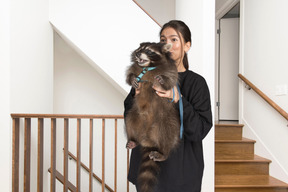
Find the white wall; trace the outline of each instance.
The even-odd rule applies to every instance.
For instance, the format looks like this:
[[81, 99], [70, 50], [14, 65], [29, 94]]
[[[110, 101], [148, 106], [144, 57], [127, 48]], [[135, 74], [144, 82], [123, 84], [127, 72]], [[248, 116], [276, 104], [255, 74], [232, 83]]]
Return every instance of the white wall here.
[[[0, 48], [1, 54], [0, 63], [1, 61], [0, 78], [1, 96], [0, 100], [1, 104], [0, 112], [1, 116], [1, 154], [5, 154], [1, 159], [1, 191], [11, 191], [12, 177], [11, 179], [12, 163], [12, 132], [12, 123], [10, 113], [51, 113], [53, 105], [52, 99], [53, 93], [52, 87], [53, 83], [53, 53], [52, 30], [48, 21], [48, 0], [43, 0], [37, 1], [33, 0], [25, 1], [14, 0], [10, 1], [1, 1], [0, 6], [1, 17], [0, 22], [1, 27], [0, 38], [1, 43]], [[32, 182], [37, 179], [34, 165], [31, 170], [31, 191], [36, 191], [36, 185]], [[36, 157], [36, 135], [32, 133], [32, 156]], [[23, 178], [23, 158], [20, 158], [20, 178]], [[22, 179], [20, 179], [20, 192], [23, 188]], [[35, 158], [31, 163], [35, 165]], [[20, 134], [23, 135], [23, 129]]]
[[[124, 106], [123, 102], [126, 97], [118, 91], [98, 72], [87, 62], [72, 48], [56, 33], [54, 33], [54, 114], [110, 114], [122, 115], [124, 110]], [[107, 125], [106, 128], [106, 160], [105, 162], [106, 166], [105, 177], [107, 184], [111, 187], [115, 186], [113, 182], [114, 162], [114, 129], [113, 120], [106, 120]], [[124, 134], [124, 129], [123, 120], [118, 120], [118, 180], [118, 188], [121, 192], [126, 186], [126, 155], [121, 157], [121, 154], [126, 154], [125, 143], [126, 145], [126, 137]], [[94, 130], [94, 171], [97, 176], [101, 177], [101, 131], [102, 125], [95, 121]], [[89, 165], [89, 125], [86, 119], [82, 121], [81, 144], [81, 160], [84, 164]], [[57, 163], [58, 161], [57, 170], [63, 174], [63, 139], [63, 122], [58, 122], [59, 128], [57, 131]], [[69, 130], [70, 134], [69, 141], [69, 149], [75, 156], [77, 151], [76, 146], [76, 120], [70, 120], [69, 125]], [[76, 162], [69, 160], [69, 179], [76, 187]], [[89, 191], [88, 184], [89, 178], [87, 172], [82, 171], [82, 191]], [[94, 182], [94, 188], [100, 190], [100, 185]], [[62, 184], [57, 185], [59, 190], [62, 190]]]
[[117, 0], [97, 1], [90, 0], [82, 1], [59, 1], [51, 0], [51, 6], [52, 8], [50, 20], [57, 30], [62, 34], [70, 41], [72, 46], [82, 54], [89, 62], [93, 67], [98, 68], [102, 75], [106, 77], [112, 84], [116, 83], [120, 92], [126, 95], [130, 88], [125, 82], [125, 71], [130, 62], [130, 53], [139, 46], [139, 43], [145, 41], [159, 41], [158, 33], [161, 28], [131, 0], [125, 0], [121, 1]]
[[[288, 95], [276, 96], [276, 86], [284, 84], [288, 85], [288, 80], [287, 76], [288, 66], [287, 52], [288, 48], [288, 40], [287, 36], [288, 30], [287, 22], [288, 14], [286, 10], [288, 5], [288, 1], [284, 0], [243, 0], [239, 2], [241, 7], [240, 36], [240, 72], [255, 85], [287, 112], [288, 110]], [[248, 91], [241, 83], [241, 97], [240, 104], [242, 111], [239, 117], [245, 125], [244, 132], [244, 136], [257, 140], [255, 151], [256, 154], [271, 159], [270, 172], [271, 175], [288, 182], [288, 153], [285, 152], [285, 146], [288, 146], [288, 136], [287, 121], [253, 91]]]
[[0, 186], [1, 190], [6, 191], [12, 191], [11, 182], [12, 160], [12, 156], [11, 149], [12, 151], [11, 140], [12, 136], [11, 132], [10, 107], [10, 56], [9, 52], [10, 48], [10, 0], [4, 0], [6, 1], [1, 1], [0, 6], [0, 51], [0, 87], [1, 91], [0, 98], [0, 142], [1, 146], [0, 150], [0, 154], [6, 154], [1, 156], [0, 169], [1, 170], [0, 177], [0, 181], [1, 179]]
[[152, 0], [134, 0], [146, 11], [147, 11], [152, 18], [155, 19], [158, 24], [162, 26], [163, 25], [170, 20], [176, 19], [175, 18], [175, 0], [156, 0], [158, 1]]
[[123, 102], [125, 98], [125, 96], [115, 89], [112, 85], [74, 50], [56, 33], [54, 35], [54, 113], [69, 114], [117, 114], [115, 115], [123, 114], [124, 108]]
[[31, 0], [27, 1], [13, 0], [11, 2], [11, 42], [10, 50], [11, 68], [11, 112], [22, 113], [47, 113], [52, 112], [53, 80], [53, 35], [51, 27], [48, 21], [49, 7], [48, 0]]
[[[64, 113], [123, 114], [123, 102], [130, 88], [125, 82], [125, 70], [130, 64], [130, 53], [139, 46], [139, 43], [146, 41], [159, 41], [158, 35], [160, 27], [133, 2], [129, 0], [123, 1], [112, 0], [108, 1], [74, 1], [51, 1], [51, 14], [50, 20], [55, 30], [61, 37], [55, 36], [55, 63], [54, 96], [54, 113]], [[119, 159], [124, 165], [120, 168], [125, 168], [125, 161], [120, 159], [126, 159], [126, 152], [120, 151], [125, 149], [125, 137], [120, 129], [119, 136]], [[119, 185], [126, 183], [126, 176], [125, 170], [118, 173], [123, 175], [118, 177], [122, 182], [118, 181]], [[75, 182], [75, 168], [72, 172], [71, 180]], [[86, 148], [83, 148], [83, 156], [87, 156]], [[62, 170], [61, 163], [57, 165], [57, 169]], [[63, 143], [60, 138], [57, 142], [61, 145]], [[75, 152], [75, 146], [71, 146], [71, 150]], [[89, 185], [82, 184], [83, 189]], [[119, 190], [124, 189], [124, 186], [120, 186]], [[114, 177], [107, 176], [106, 178], [110, 179]], [[120, 123], [118, 128], [123, 128]], [[75, 138], [75, 132], [71, 135]], [[108, 181], [110, 186], [112, 181]], [[135, 187], [131, 187], [132, 192]], [[87, 161], [86, 157], [82, 160]], [[109, 166], [107, 169], [113, 168]]]
[[[188, 57], [190, 69], [202, 75], [206, 80], [210, 90], [211, 102], [212, 108], [212, 112], [214, 112], [215, 100], [215, 57], [215, 33], [214, 35], [215, 27], [215, 0], [194, 1], [176, 0], [176, 18], [184, 21], [189, 27], [191, 31], [192, 35], [192, 46], [188, 53]], [[214, 191], [214, 126], [203, 142], [204, 148], [204, 153], [205, 165], [202, 188], [202, 192]]]

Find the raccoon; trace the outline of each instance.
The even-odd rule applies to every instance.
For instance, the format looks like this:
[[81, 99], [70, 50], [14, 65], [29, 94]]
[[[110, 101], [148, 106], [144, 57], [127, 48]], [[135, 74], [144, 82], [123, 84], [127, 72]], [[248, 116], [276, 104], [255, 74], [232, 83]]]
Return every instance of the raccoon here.
[[[145, 43], [141, 43], [139, 48], [134, 51], [131, 55], [131, 65], [127, 71], [126, 82], [135, 88], [140, 88], [140, 93], [135, 96], [134, 102], [125, 119], [125, 125], [128, 142], [132, 141], [141, 146], [142, 160], [139, 170], [138, 177], [138, 182], [141, 192], [152, 192], [157, 182], [157, 177], [160, 171], [159, 162], [167, 159], [171, 151], [176, 148], [179, 142], [180, 125], [179, 114], [171, 99], [159, 97], [151, 86], [155, 85], [160, 86], [165, 90], [172, 89], [178, 82], [178, 74], [175, 62], [171, 57], [169, 50], [172, 48], [172, 44], [154, 43], [147, 42]], [[141, 86], [139, 86], [139, 82], [141, 82]]]

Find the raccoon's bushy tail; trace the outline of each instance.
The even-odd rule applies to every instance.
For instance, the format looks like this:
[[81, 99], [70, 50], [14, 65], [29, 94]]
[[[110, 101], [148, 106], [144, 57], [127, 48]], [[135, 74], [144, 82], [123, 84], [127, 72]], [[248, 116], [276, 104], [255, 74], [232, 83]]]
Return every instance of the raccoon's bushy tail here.
[[157, 177], [160, 171], [160, 168], [159, 163], [152, 160], [149, 157], [150, 152], [155, 150], [155, 148], [142, 147], [142, 161], [139, 170], [138, 179], [138, 183], [140, 191], [141, 192], [153, 192], [154, 188], [157, 183]]

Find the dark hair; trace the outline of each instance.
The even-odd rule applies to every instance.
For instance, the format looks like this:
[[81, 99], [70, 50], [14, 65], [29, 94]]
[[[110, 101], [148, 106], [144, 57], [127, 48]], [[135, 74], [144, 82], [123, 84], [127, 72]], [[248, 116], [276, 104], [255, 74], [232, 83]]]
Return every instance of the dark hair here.
[[[176, 32], [181, 34], [185, 42], [185, 43], [190, 42], [191, 42], [192, 45], [191, 37], [191, 33], [189, 28], [183, 21], [177, 20], [172, 20], [167, 23], [163, 25], [160, 31], [160, 36], [164, 29], [169, 28], [173, 28]], [[183, 62], [183, 64], [186, 70], [188, 70], [189, 66], [187, 55], [188, 54], [184, 53]]]

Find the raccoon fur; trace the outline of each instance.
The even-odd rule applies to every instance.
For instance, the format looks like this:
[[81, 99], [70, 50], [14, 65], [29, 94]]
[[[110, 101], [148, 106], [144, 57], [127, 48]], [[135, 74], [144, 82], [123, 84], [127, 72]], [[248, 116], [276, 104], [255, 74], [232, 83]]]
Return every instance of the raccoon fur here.
[[[171, 99], [160, 97], [156, 94], [155, 90], [152, 88], [153, 84], [161, 87], [165, 90], [172, 89], [178, 82], [178, 74], [175, 62], [171, 57], [169, 51], [172, 45], [171, 44], [155, 43], [145, 42], [147, 43], [141, 43], [139, 48], [134, 51], [131, 56], [132, 65], [127, 70], [126, 82], [135, 88], [139, 87], [140, 93], [135, 96], [133, 105], [127, 114], [125, 120], [125, 124], [128, 141], [132, 141], [141, 146], [142, 160], [139, 170], [137, 181], [141, 192], [152, 192], [154, 187], [157, 183], [157, 177], [160, 171], [159, 162], [167, 159], [171, 151], [176, 148], [179, 142], [180, 126], [179, 113], [175, 107]], [[139, 86], [139, 80], [138, 75], [142, 72], [144, 67], [156, 67], [155, 69], [146, 72], [141, 79], [141, 86]]]

